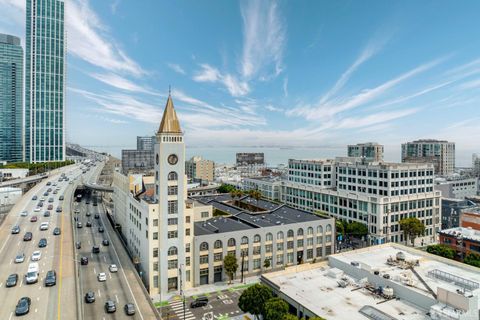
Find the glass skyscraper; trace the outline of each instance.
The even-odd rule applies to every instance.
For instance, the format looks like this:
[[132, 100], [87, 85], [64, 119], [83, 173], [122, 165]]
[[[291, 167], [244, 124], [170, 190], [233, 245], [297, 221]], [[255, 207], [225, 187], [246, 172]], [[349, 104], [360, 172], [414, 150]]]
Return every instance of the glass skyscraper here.
[[64, 22], [64, 8], [65, 4], [63, 0], [26, 0], [26, 43], [25, 114], [25, 160], [31, 162], [58, 161], [65, 160], [65, 72], [66, 68], [65, 61], [66, 52]]
[[23, 94], [23, 50], [20, 44], [20, 38], [13, 36], [4, 34], [0, 34], [0, 161], [15, 162], [21, 162], [23, 158], [22, 138], [23, 114], [22, 104]]

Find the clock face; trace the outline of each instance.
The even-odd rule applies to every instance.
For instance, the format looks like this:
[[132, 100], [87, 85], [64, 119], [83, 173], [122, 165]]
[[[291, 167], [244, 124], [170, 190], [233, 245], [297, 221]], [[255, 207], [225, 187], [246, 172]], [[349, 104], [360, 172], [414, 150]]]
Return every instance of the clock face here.
[[168, 163], [171, 165], [175, 165], [178, 161], [178, 157], [174, 154], [172, 154], [168, 156]]

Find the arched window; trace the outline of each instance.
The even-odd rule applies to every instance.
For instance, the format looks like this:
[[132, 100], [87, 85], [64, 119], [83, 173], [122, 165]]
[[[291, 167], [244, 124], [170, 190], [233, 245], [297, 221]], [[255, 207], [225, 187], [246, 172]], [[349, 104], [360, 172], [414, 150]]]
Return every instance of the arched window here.
[[178, 254], [178, 252], [177, 247], [173, 246], [169, 248], [168, 251], [168, 256], [173, 256]]
[[242, 244], [248, 244], [249, 240], [248, 242], [248, 237], [244, 236], [243, 238], [242, 236], [241, 243]]
[[304, 232], [302, 228], [299, 228], [297, 232], [297, 236], [303, 236], [304, 234]]
[[272, 241], [273, 240], [273, 236], [272, 233], [267, 233], [266, 236], [266, 241]]
[[317, 226], [317, 234], [322, 234], [323, 232], [323, 227], [321, 226]]
[[277, 240], [285, 239], [284, 238], [284, 233], [282, 231], [278, 231], [280, 232], [277, 232]]
[[332, 230], [332, 228], [330, 224], [329, 223], [326, 227], [326, 232], [331, 232]]
[[222, 248], [222, 242], [221, 240], [217, 240], [216, 242], [215, 240], [214, 247], [215, 249]]
[[288, 230], [287, 235], [287, 237], [293, 237], [294, 235], [294, 234], [293, 230]]
[[169, 173], [168, 176], [168, 180], [170, 181], [174, 181], [178, 180], [178, 174], [175, 172], [173, 171]]
[[258, 243], [262, 240], [261, 239], [260, 235], [256, 234], [254, 237], [254, 243]]
[[308, 227], [307, 231], [307, 235], [313, 235], [313, 228], [312, 227]]
[[230, 238], [228, 241], [228, 246], [235, 246], [236, 244], [236, 242], [234, 238]]
[[201, 251], [208, 250], [208, 246], [209, 247], [207, 242], [202, 242], [200, 245], [200, 249]]

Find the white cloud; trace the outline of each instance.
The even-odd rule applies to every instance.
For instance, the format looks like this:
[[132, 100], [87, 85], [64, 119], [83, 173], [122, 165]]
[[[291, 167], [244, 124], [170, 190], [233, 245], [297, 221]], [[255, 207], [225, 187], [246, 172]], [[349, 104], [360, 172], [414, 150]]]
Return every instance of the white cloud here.
[[90, 73], [89, 75], [94, 78], [100, 81], [113, 87], [127, 91], [134, 92], [145, 93], [155, 95], [159, 95], [156, 92], [145, 87], [138, 85], [131, 81], [125, 78], [113, 73], [104, 74], [94, 73]]
[[237, 97], [246, 95], [250, 92], [250, 88], [247, 82], [239, 80], [234, 76], [228, 73], [222, 74], [218, 69], [207, 64], [200, 64], [201, 70], [197, 71], [192, 78], [194, 81], [201, 82], [220, 83], [225, 87], [232, 96]]
[[180, 65], [172, 63], [168, 63], [167, 66], [174, 71], [180, 74], [185, 75], [186, 73], [185, 71]]
[[287, 96], [288, 98], [288, 77], [285, 77], [283, 81], [283, 91], [285, 99]]
[[283, 109], [275, 107], [272, 105], [266, 105], [265, 108], [266, 109], [269, 111], [274, 112], [282, 112], [283, 110]]

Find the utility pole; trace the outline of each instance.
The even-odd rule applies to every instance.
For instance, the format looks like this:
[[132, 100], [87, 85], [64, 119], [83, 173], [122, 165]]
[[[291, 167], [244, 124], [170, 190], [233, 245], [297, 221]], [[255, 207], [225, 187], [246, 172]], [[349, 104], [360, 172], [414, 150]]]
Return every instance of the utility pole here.
[[241, 259], [242, 257], [241, 262], [241, 283], [245, 282], [244, 281], [244, 260], [245, 254], [243, 250], [241, 250]]

